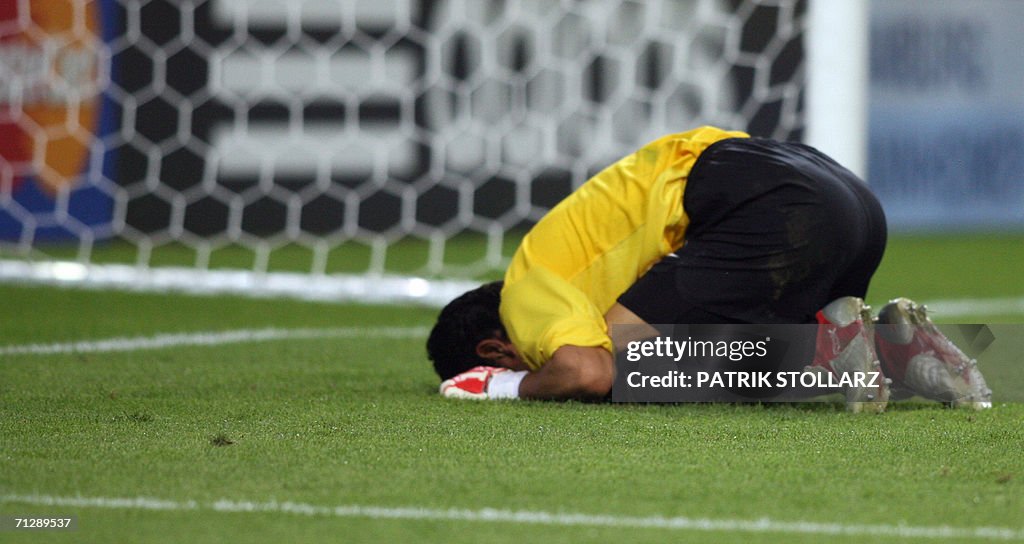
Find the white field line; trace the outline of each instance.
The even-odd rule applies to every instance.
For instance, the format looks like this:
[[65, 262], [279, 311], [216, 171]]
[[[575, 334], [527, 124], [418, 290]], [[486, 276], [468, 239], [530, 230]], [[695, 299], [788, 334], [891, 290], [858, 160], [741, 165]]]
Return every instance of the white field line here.
[[[169, 267], [144, 268], [130, 265], [102, 265], [63, 261], [48, 261], [36, 262], [0, 259], [0, 281], [8, 282], [97, 289], [113, 289], [161, 293], [176, 292], [200, 295], [228, 294], [251, 297], [275, 297], [334, 302], [380, 303], [441, 307], [465, 291], [478, 286], [480, 282], [463, 280], [441, 280], [404, 276], [330, 274], [326, 275], [276, 272], [256, 272], [244, 270], [200, 270], [191, 268]], [[917, 300], [926, 304], [945, 320], [989, 316], [1024, 316], [1024, 296], [996, 298], [933, 300]]]
[[897, 524], [856, 524], [801, 521], [780, 521], [765, 517], [751, 520], [653, 516], [648, 517], [492, 509], [440, 509], [417, 507], [387, 507], [359, 505], [322, 506], [303, 503], [270, 501], [266, 502], [237, 501], [224, 499], [213, 502], [179, 501], [147, 497], [73, 497], [9, 494], [0, 496], [0, 503], [15, 503], [54, 507], [118, 509], [160, 511], [206, 511], [226, 513], [269, 513], [325, 517], [498, 523], [621, 528], [792, 534], [963, 540], [968, 539], [1011, 541], [1024, 540], [1024, 530], [1004, 527], [981, 527], [921, 526]]
[[334, 338], [379, 338], [404, 339], [425, 337], [429, 331], [423, 327], [339, 327], [335, 328], [312, 328], [282, 329], [274, 328], [163, 334], [141, 337], [126, 337], [97, 340], [46, 344], [35, 344], [0, 346], [0, 356], [84, 353], [122, 352], [188, 346], [211, 346], [235, 343], [258, 342], [281, 340]]
[[184, 293], [196, 295], [232, 295], [261, 298], [268, 297], [335, 302], [358, 302], [376, 304], [420, 305], [441, 307], [465, 291], [478, 286], [479, 282], [460, 280], [432, 280], [409, 276], [332, 274], [328, 275], [276, 272], [259, 272], [244, 270], [205, 270], [177, 267], [146, 268], [129, 265], [107, 264], [85, 264], [68, 261], [49, 261], [35, 262], [0, 259], [0, 281], [17, 283], [91, 289], [115, 289], [139, 292], [166, 293]]
[[972, 317], [997, 315], [1006, 316], [1013, 315], [1024, 316], [1024, 297], [1005, 298], [971, 299], [962, 299], [923, 301], [933, 315], [940, 317], [946, 322], [952, 317]]
[[[317, 328], [285, 329], [275, 328], [234, 330], [214, 332], [168, 333], [144, 337], [127, 337], [73, 342], [0, 346], [0, 356], [139, 351], [184, 346], [210, 346], [237, 343], [300, 339], [339, 338], [423, 338], [429, 331], [424, 327], [340, 327], [336, 328]], [[1024, 315], [1024, 297], [1019, 298], [938, 300], [927, 303], [931, 312], [947, 321], [953, 317], [965, 317], [995, 315]]]

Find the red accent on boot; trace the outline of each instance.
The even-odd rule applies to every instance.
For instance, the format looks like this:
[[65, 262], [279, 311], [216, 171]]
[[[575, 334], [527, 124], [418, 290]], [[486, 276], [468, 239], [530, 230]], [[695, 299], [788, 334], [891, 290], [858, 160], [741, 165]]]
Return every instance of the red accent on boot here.
[[811, 366], [817, 366], [825, 368], [834, 374], [834, 370], [829, 363], [835, 359], [864, 328], [862, 320], [858, 318], [847, 326], [841, 327], [830, 322], [822, 311], [818, 311], [815, 316], [819, 324], [817, 332], [815, 356]]

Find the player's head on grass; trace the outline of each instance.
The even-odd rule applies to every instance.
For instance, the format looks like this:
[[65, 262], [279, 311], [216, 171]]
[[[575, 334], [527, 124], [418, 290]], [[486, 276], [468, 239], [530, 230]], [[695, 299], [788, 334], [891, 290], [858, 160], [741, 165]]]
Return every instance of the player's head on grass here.
[[466, 292], [455, 299], [442, 309], [427, 341], [427, 350], [428, 356], [441, 380], [446, 380], [473, 367], [491, 363], [481, 355], [479, 348], [481, 342], [492, 339], [507, 340], [507, 334], [499, 316], [500, 294], [503, 282], [495, 281]]

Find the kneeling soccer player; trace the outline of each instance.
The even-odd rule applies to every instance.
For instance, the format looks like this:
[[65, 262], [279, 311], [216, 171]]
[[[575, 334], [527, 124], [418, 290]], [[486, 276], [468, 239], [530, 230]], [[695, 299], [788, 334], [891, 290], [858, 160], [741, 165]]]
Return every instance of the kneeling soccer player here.
[[[743, 133], [704, 127], [658, 139], [597, 174], [551, 210], [525, 236], [503, 280], [465, 293], [442, 310], [427, 342], [428, 355], [443, 382], [440, 390], [444, 396], [474, 398], [588, 399], [607, 397], [614, 380], [613, 344], [607, 333], [612, 325], [751, 323], [820, 323], [819, 336], [841, 338], [841, 343], [821, 341], [811, 367], [837, 375], [878, 370], [872, 322], [862, 298], [885, 250], [886, 224], [880, 204], [860, 179], [828, 157], [807, 145], [749, 137]], [[872, 387], [849, 387], [845, 392], [850, 410], [883, 411], [889, 396], [888, 384], [881, 382]], [[912, 348], [888, 351], [908, 360], [929, 348], [911, 338]], [[982, 400], [983, 383], [957, 387]], [[892, 369], [907, 366], [903, 360], [888, 363]]]

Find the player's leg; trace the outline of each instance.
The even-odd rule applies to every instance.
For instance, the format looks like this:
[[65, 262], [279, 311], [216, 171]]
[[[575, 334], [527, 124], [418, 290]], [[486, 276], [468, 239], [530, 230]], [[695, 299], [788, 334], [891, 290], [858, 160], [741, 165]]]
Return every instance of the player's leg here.
[[[884, 218], [873, 218], [862, 200], [864, 195], [849, 186], [859, 182], [854, 175], [809, 147], [764, 140], [734, 139], [716, 143], [704, 153], [691, 173], [683, 203], [691, 220], [686, 245], [675, 255], [663, 259], [618, 300], [648, 323], [814, 323], [816, 314], [834, 298], [838, 280], [856, 268], [857, 276], [865, 276], [856, 295], [861, 295], [878, 263], [885, 240]], [[858, 307], [853, 322], [833, 323], [835, 330], [855, 324], [857, 341], [843, 345], [826, 363], [845, 353], [841, 367], [873, 372], [876, 361], [870, 336], [870, 320], [864, 321]], [[885, 388], [849, 393], [850, 409], [859, 410], [867, 399], [877, 401], [875, 407], [884, 407]], [[799, 361], [811, 361], [816, 339], [811, 335], [808, 352]]]
[[[880, 204], [864, 183], [847, 171], [831, 168], [833, 174], [819, 180], [831, 188], [824, 196], [829, 213], [836, 221], [849, 227], [844, 241], [836, 244], [842, 251], [828, 297], [832, 301], [815, 315], [818, 324], [815, 357], [809, 369], [840, 374], [856, 373], [862, 376], [868, 373], [876, 378], [877, 387], [859, 388], [846, 388], [848, 406], [854, 411], [882, 411], [889, 398], [891, 380], [881, 375], [882, 368], [875, 347], [875, 333], [869, 307], [863, 301], [872, 277], [882, 259], [887, 239], [887, 228], [883, 210]], [[832, 161], [811, 148], [804, 151], [826, 162]]]
[[[833, 181], [843, 186], [831, 194], [832, 198], [841, 201], [832, 203], [830, 213], [844, 213], [840, 210], [858, 210], [861, 215], [859, 219], [846, 219], [858, 227], [857, 232], [851, 234], [851, 239], [847, 247], [851, 250], [849, 262], [842, 271], [837, 274], [832, 284], [832, 290], [829, 295], [829, 299], [837, 299], [844, 296], [865, 297], [871, 278], [882, 260], [887, 240], [887, 224], [881, 204], [865, 184], [852, 175], [834, 176]], [[853, 206], [854, 199], [860, 206]]]
[[885, 244], [885, 224], [881, 209], [856, 177], [827, 157], [804, 145], [755, 139], [731, 139], [715, 143], [700, 156], [690, 175], [683, 202], [690, 220], [684, 248], [660, 261], [619, 300], [649, 323], [679, 323], [681, 317], [694, 316], [709, 323], [815, 323], [815, 315], [826, 303], [841, 296], [862, 296], [879, 261]]

